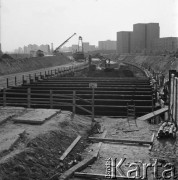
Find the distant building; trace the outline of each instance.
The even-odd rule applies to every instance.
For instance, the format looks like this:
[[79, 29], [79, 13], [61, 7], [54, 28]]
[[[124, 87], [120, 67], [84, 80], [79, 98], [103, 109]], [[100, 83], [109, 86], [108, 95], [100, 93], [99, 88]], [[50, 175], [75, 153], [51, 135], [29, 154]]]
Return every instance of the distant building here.
[[130, 53], [130, 44], [131, 46], [130, 41], [131, 37], [129, 36], [131, 36], [131, 32], [129, 31], [119, 31], [121, 32], [117, 32], [117, 53], [121, 54]]
[[83, 48], [84, 52], [86, 52], [90, 51], [90, 47], [89, 42], [83, 42]]
[[76, 52], [78, 49], [78, 45], [72, 45], [71, 50], [72, 48], [72, 52]]
[[50, 46], [48, 45], [41, 45], [38, 47], [38, 51], [39, 50], [43, 51], [44, 54], [50, 54]]
[[147, 52], [151, 51], [153, 42], [154, 41], [158, 39], [159, 39], [160, 32], [159, 23], [139, 23], [133, 25], [133, 31], [123, 31], [117, 32], [117, 52], [122, 54], [123, 53], [140, 53]]
[[94, 45], [90, 45], [89, 42], [83, 42], [83, 48], [84, 52], [95, 51], [96, 49]]
[[150, 51], [153, 47], [152, 48], [153, 41], [157, 40], [158, 38], [159, 40], [160, 34], [160, 30], [159, 23], [150, 23], [146, 24], [146, 47], [147, 51]]
[[162, 53], [177, 51], [178, 51], [178, 37], [163, 37], [165, 38], [160, 38], [153, 41], [152, 46], [152, 52], [157, 53], [157, 52]]
[[89, 51], [95, 51], [96, 49], [95, 45], [90, 45], [89, 47]]
[[28, 47], [26, 46], [24, 46], [24, 54], [28, 54]]
[[36, 57], [36, 52], [38, 51], [31, 50], [30, 53], [30, 57]]
[[133, 27], [133, 44], [132, 51], [137, 53], [141, 53], [142, 51], [146, 49], [146, 24], [140, 23], [136, 24], [134, 24]]
[[31, 45], [33, 44], [29, 44], [28, 46], [24, 46], [23, 50], [22, 50], [24, 54], [30, 54], [35, 51], [35, 52], [39, 50], [43, 51], [45, 55], [46, 54], [50, 54], [50, 46], [48, 44], [44, 45], [41, 45], [39, 46], [35, 44]]
[[116, 41], [106, 40], [108, 41], [99, 41], [98, 44], [98, 49], [101, 50], [116, 50]]

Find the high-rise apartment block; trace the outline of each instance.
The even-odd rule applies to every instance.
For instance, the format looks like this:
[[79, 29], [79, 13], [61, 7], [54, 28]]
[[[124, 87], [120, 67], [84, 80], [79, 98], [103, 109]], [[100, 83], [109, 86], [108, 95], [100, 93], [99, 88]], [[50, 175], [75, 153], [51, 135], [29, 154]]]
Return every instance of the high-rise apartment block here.
[[130, 45], [131, 45], [130, 41], [131, 37], [129, 36], [131, 36], [131, 32], [127, 31], [120, 31], [122, 32], [117, 32], [117, 52], [120, 53], [130, 53]]
[[117, 32], [117, 52], [120, 53], [141, 53], [152, 48], [152, 44], [154, 40], [159, 39], [159, 31], [160, 33], [159, 23], [149, 23], [147, 24], [143, 23], [133, 24], [133, 30], [132, 32], [126, 31]]
[[160, 36], [160, 30], [159, 23], [150, 23], [146, 25], [146, 47], [147, 51], [149, 51], [153, 49], [153, 41], [158, 40]]
[[141, 52], [145, 49], [146, 49], [146, 25], [141, 23], [137, 24], [134, 24], [133, 27], [133, 41], [131, 49], [132, 50], [130, 51]]

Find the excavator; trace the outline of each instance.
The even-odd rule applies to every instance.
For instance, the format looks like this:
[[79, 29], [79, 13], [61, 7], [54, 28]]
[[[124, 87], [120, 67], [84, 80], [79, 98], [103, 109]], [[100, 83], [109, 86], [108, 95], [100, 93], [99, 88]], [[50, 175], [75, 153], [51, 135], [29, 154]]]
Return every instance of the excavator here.
[[69, 41], [72, 37], [76, 35], [76, 33], [75, 33], [71, 36], [61, 44], [53, 51], [53, 54], [56, 55], [58, 54], [61, 47]]

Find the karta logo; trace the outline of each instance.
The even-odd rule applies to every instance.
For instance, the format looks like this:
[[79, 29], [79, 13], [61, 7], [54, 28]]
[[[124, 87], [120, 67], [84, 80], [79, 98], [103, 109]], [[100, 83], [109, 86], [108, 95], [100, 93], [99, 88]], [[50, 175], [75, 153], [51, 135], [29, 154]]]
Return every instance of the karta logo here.
[[[109, 179], [116, 179], [119, 177], [125, 178], [136, 179], [146, 179], [148, 178], [148, 168], [150, 168], [149, 170], [151, 170], [151, 173], [155, 179], [177, 179], [176, 175], [176, 171], [175, 166], [170, 163], [160, 164], [157, 159], [156, 159], [154, 163], [137, 163], [135, 162], [131, 163], [130, 162], [126, 170], [126, 165], [124, 165], [126, 158], [122, 158], [119, 160], [116, 159], [118, 158], [113, 159], [111, 158], [107, 158], [106, 161], [105, 166], [106, 164], [106, 173], [105, 177]], [[161, 169], [161, 173], [160, 171]]]

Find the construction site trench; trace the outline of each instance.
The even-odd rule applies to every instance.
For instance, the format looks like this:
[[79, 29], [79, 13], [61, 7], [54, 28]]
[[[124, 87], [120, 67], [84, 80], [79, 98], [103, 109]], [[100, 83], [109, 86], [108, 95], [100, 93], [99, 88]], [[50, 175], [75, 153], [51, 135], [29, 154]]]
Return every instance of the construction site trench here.
[[[15, 87], [10, 87], [0, 92], [0, 134], [1, 138], [0, 145], [0, 180], [52, 180], [67, 179], [78, 180], [88, 178], [85, 173], [97, 175], [92, 177], [94, 179], [98, 178], [100, 173], [100, 179], [106, 179], [102, 175], [106, 174], [105, 160], [108, 158], [118, 158], [127, 157], [127, 168], [129, 163], [136, 162], [146, 163], [153, 162], [155, 158], [164, 159], [164, 163], [170, 161], [177, 165], [176, 157], [178, 153], [176, 150], [176, 146], [170, 147], [168, 142], [163, 142], [165, 146], [156, 140], [150, 140], [152, 136], [159, 128], [159, 124], [151, 124], [147, 121], [138, 120], [131, 128], [127, 120], [128, 109], [128, 105], [134, 103], [135, 113], [135, 118], [141, 117], [155, 110], [155, 104], [153, 87], [144, 71], [131, 65], [120, 63], [116, 69], [98, 70], [91, 69], [87, 66], [81, 69], [75, 71], [69, 68], [66, 73], [56, 73], [39, 78]], [[101, 137], [105, 138], [122, 139], [140, 141], [139, 145], [111, 144], [94, 142], [87, 137]], [[66, 151], [74, 142], [76, 143], [66, 156]], [[149, 179], [153, 178], [153, 173], [149, 172]], [[95, 122], [93, 127], [92, 113], [93, 113]], [[82, 165], [83, 171], [77, 175], [80, 170]], [[150, 144], [154, 146], [149, 150]], [[92, 179], [91, 175], [88, 179]], [[94, 164], [91, 163], [97, 160]]]

